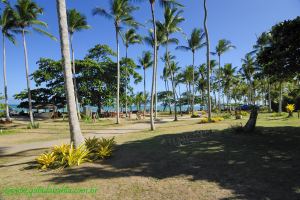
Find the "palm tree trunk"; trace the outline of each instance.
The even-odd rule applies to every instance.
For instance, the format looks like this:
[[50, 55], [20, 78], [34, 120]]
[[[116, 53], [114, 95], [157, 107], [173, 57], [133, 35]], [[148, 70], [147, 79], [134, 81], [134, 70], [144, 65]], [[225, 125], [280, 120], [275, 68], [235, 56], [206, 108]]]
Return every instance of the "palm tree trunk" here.
[[68, 28], [66, 10], [65, 0], [57, 0], [57, 10], [58, 14], [59, 26], [61, 45], [61, 51], [64, 69], [65, 88], [67, 101], [68, 110], [69, 118], [68, 116], [69, 121], [70, 131], [71, 143], [73, 143], [75, 147], [77, 147], [83, 143], [84, 139], [81, 132], [80, 125], [78, 120], [76, 107], [75, 103], [74, 84], [73, 86], [72, 75], [70, 55], [69, 42]]
[[4, 84], [4, 88], [5, 104], [6, 120], [7, 121], [11, 121], [9, 110], [8, 99], [7, 81], [6, 72], [6, 51], [5, 40], [5, 36], [3, 33], [3, 70]]
[[29, 70], [28, 59], [27, 48], [25, 35], [25, 31], [24, 29], [22, 30], [23, 44], [25, 60], [25, 64], [26, 78], [27, 84], [28, 98], [29, 108], [29, 112], [30, 120], [31, 124], [34, 124], [34, 120], [33, 115], [32, 106], [31, 91], [30, 87]]
[[126, 58], [125, 73], [125, 107], [126, 119], [128, 116], [128, 100], [127, 96], [128, 90], [127, 92], [128, 86], [128, 81], [127, 83], [128, 75], [127, 63], [128, 55], [128, 47], [126, 44]]
[[156, 84], [156, 75], [157, 69], [156, 71], [157, 65], [156, 61], [157, 53], [157, 36], [156, 22], [154, 8], [154, 2], [149, 1], [151, 6], [152, 21], [153, 27], [154, 45], [153, 47], [154, 55], [153, 71], [152, 78], [151, 98], [150, 109], [150, 126], [152, 131], [155, 130], [154, 115], [153, 117], [154, 113], [153, 111], [154, 103], [155, 88]]
[[71, 34], [70, 37], [70, 44], [72, 55], [72, 63], [73, 79], [74, 89], [75, 95], [75, 99], [77, 111], [78, 119], [80, 120], [81, 118], [80, 107], [79, 105], [77, 87], [76, 76], [75, 59], [75, 55], [73, 47], [72, 39], [73, 39]]
[[158, 47], [156, 51], [156, 55], [155, 59], [156, 61], [155, 65], [156, 63], [155, 80], [155, 114], [154, 118], [157, 119], [157, 105], [158, 101], [157, 94], [157, 75], [158, 71], [157, 73], [158, 69]]
[[268, 85], [268, 106], [269, 110], [268, 110], [270, 114], [272, 112], [271, 97], [271, 85], [269, 80]]
[[181, 99], [182, 99], [180, 86], [179, 84], [179, 96], [180, 100], [179, 103], [180, 115], [183, 116], [182, 111], [182, 104]]
[[116, 36], [117, 52], [117, 100], [116, 98], [117, 108], [116, 123], [119, 124], [120, 124], [119, 116], [120, 110], [120, 62], [119, 55], [120, 57], [119, 52], [119, 36], [118, 38], [119, 32], [119, 28], [117, 23], [116, 25]]
[[146, 96], [146, 71], [145, 66], [143, 72], [144, 70], [144, 116], [146, 112], [146, 105], [147, 101]]
[[194, 107], [195, 95], [194, 97], [195, 93], [195, 53], [193, 50], [192, 54], [193, 52], [193, 71], [192, 80], [193, 78], [192, 83], [192, 116], [194, 113]]
[[[168, 94], [167, 97], [167, 98], [169, 105], [170, 110], [169, 108], [169, 113], [171, 116], [172, 112], [171, 105], [171, 100]], [[170, 92], [169, 81], [168, 79], [164, 80], [166, 81], [167, 88], [167, 92]]]
[[206, 0], [204, 0], [204, 8], [205, 12], [204, 23], [206, 37], [207, 47], [207, 51], [206, 55], [207, 59], [207, 98], [208, 104], [207, 102], [208, 116], [208, 120], [210, 123], [211, 119], [211, 101], [210, 92], [211, 88], [210, 83], [210, 50], [210, 43], [208, 30], [207, 25], [207, 16], [208, 12], [207, 11]]
[[[170, 65], [170, 63], [168, 53], [169, 52], [168, 49], [168, 43], [166, 43], [166, 47], [167, 63], [169, 70], [170, 68], [171, 81], [173, 93], [174, 103], [174, 112], [175, 114], [174, 121], [178, 121], [177, 113], [177, 109], [176, 94], [176, 88], [174, 80], [174, 74]], [[167, 34], [166, 39], [167, 37], [166, 41], [169, 41], [169, 37]]]
[[221, 55], [218, 56], [219, 61], [219, 65], [218, 80], [218, 108], [220, 113], [221, 111]]
[[279, 107], [278, 112], [281, 113], [282, 113], [282, 104], [283, 96], [282, 98], [283, 94], [283, 93], [282, 89], [283, 91], [282, 86], [283, 84], [280, 80], [279, 89], [280, 90], [279, 93], [280, 91], [279, 96]]

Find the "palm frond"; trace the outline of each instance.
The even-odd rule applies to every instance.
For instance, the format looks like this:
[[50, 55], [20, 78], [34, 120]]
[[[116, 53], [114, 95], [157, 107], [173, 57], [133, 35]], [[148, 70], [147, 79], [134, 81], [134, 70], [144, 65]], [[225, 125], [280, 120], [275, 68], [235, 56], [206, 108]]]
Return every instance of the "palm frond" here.
[[35, 27], [33, 27], [34, 30], [39, 33], [43, 35], [45, 35], [52, 39], [52, 40], [57, 41], [57, 38], [48, 32], [39, 28]]

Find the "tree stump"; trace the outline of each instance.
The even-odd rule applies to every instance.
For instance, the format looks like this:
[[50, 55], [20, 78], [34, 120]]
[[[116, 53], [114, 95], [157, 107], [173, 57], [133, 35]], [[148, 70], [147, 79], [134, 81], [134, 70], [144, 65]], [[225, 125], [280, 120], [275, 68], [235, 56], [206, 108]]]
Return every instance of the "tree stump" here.
[[253, 132], [256, 126], [256, 123], [258, 115], [258, 109], [254, 107], [251, 112], [250, 117], [248, 121], [244, 127], [244, 131], [247, 132]]

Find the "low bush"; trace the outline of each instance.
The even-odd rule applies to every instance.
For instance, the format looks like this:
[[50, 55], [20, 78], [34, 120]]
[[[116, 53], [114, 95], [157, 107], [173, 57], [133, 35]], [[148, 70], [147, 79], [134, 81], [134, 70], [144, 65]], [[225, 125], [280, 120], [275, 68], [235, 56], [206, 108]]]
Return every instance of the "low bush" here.
[[70, 167], [74, 166], [78, 166], [83, 163], [89, 161], [88, 157], [89, 155], [89, 151], [86, 147], [84, 143], [77, 148], [74, 148], [74, 145], [70, 145], [70, 149], [69, 147], [68, 152], [63, 158], [62, 163], [66, 166]]
[[114, 138], [109, 139], [101, 138], [103, 139], [99, 139], [99, 144], [100, 148], [98, 150], [98, 156], [103, 159], [105, 159], [111, 156], [114, 148], [115, 142]]
[[27, 125], [27, 129], [39, 129], [40, 127], [39, 123], [30, 123]]
[[221, 117], [225, 119], [231, 119], [232, 115], [229, 113], [225, 113], [227, 114], [222, 114]]
[[211, 120], [212, 124], [213, 123], [219, 122], [224, 120], [224, 118], [222, 117], [212, 117]]
[[250, 114], [246, 111], [242, 111], [239, 113], [243, 116], [248, 116]]
[[[212, 117], [211, 119], [211, 123], [214, 123], [219, 122], [224, 120], [224, 118], [222, 117]], [[202, 118], [200, 121], [200, 124], [209, 123], [209, 121], [207, 117], [204, 117], [206, 118]]]
[[39, 168], [44, 170], [49, 169], [62, 167], [63, 168], [67, 167], [78, 166], [85, 162], [91, 162], [100, 159], [105, 159], [111, 157], [116, 143], [114, 137], [110, 139], [101, 138], [97, 138], [93, 137], [95, 138], [90, 138], [86, 139], [84, 144], [81, 145], [76, 149], [73, 144], [69, 145], [67, 144], [63, 144], [60, 146], [56, 146], [52, 148], [51, 152], [47, 152], [41, 155], [36, 159], [38, 164]]
[[89, 138], [85, 140], [86, 145], [90, 152], [90, 158], [91, 160], [95, 160], [100, 158], [103, 159], [107, 158], [111, 156], [115, 145], [115, 142], [114, 137], [110, 139], [102, 138], [101, 139], [99, 138], [93, 137], [95, 138]]
[[270, 116], [273, 117], [282, 117], [286, 116], [286, 114], [282, 112], [283, 113], [276, 113], [278, 112], [274, 113]]
[[86, 123], [92, 123], [93, 121], [92, 122], [92, 117], [91, 116], [83, 115], [82, 116], [82, 120]]
[[294, 110], [295, 112], [295, 104], [288, 104], [286, 107], [286, 111], [288, 112], [289, 116], [287, 117], [292, 117], [293, 115]]
[[51, 153], [44, 153], [41, 155], [36, 159], [39, 165], [39, 168], [44, 169], [53, 168], [55, 166], [56, 160], [57, 157], [56, 157], [54, 152], [49, 152]]
[[200, 115], [196, 112], [194, 112], [191, 116], [191, 118], [200, 118], [202, 116]]
[[204, 118], [200, 119], [200, 124], [202, 124], [209, 123], [208, 118]]

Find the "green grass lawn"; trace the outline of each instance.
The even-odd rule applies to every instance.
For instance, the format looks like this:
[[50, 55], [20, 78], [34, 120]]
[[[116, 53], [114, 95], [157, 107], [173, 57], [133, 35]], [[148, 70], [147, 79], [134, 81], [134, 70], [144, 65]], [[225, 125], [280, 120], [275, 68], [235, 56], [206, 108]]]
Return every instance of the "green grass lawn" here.
[[[236, 134], [229, 128], [236, 124], [246, 124], [246, 119], [240, 120], [229, 119], [216, 124], [199, 124], [197, 120], [193, 120], [163, 123], [155, 132], [145, 131], [121, 135], [116, 137], [117, 145], [114, 156], [110, 159], [94, 163], [86, 163], [78, 167], [61, 170], [55, 170], [43, 172], [30, 168], [30, 163], [15, 164], [8, 167], [1, 167], [0, 174], [0, 190], [10, 187], [26, 187], [31, 188], [41, 186], [56, 186], [60, 187], [67, 186], [71, 188], [97, 188], [96, 194], [67, 194], [35, 195], [33, 197], [1, 195], [6, 199], [56, 199], [60, 198], [71, 199], [188, 199], [300, 199], [300, 120], [296, 118], [274, 118], [269, 114], [260, 114], [257, 124], [257, 131], [252, 134]], [[19, 153], [12, 158], [1, 158], [10, 160], [26, 156], [38, 155], [42, 150]], [[194, 133], [200, 130], [212, 130], [211, 134]], [[182, 144], [168, 142], [167, 141], [183, 140]]]

